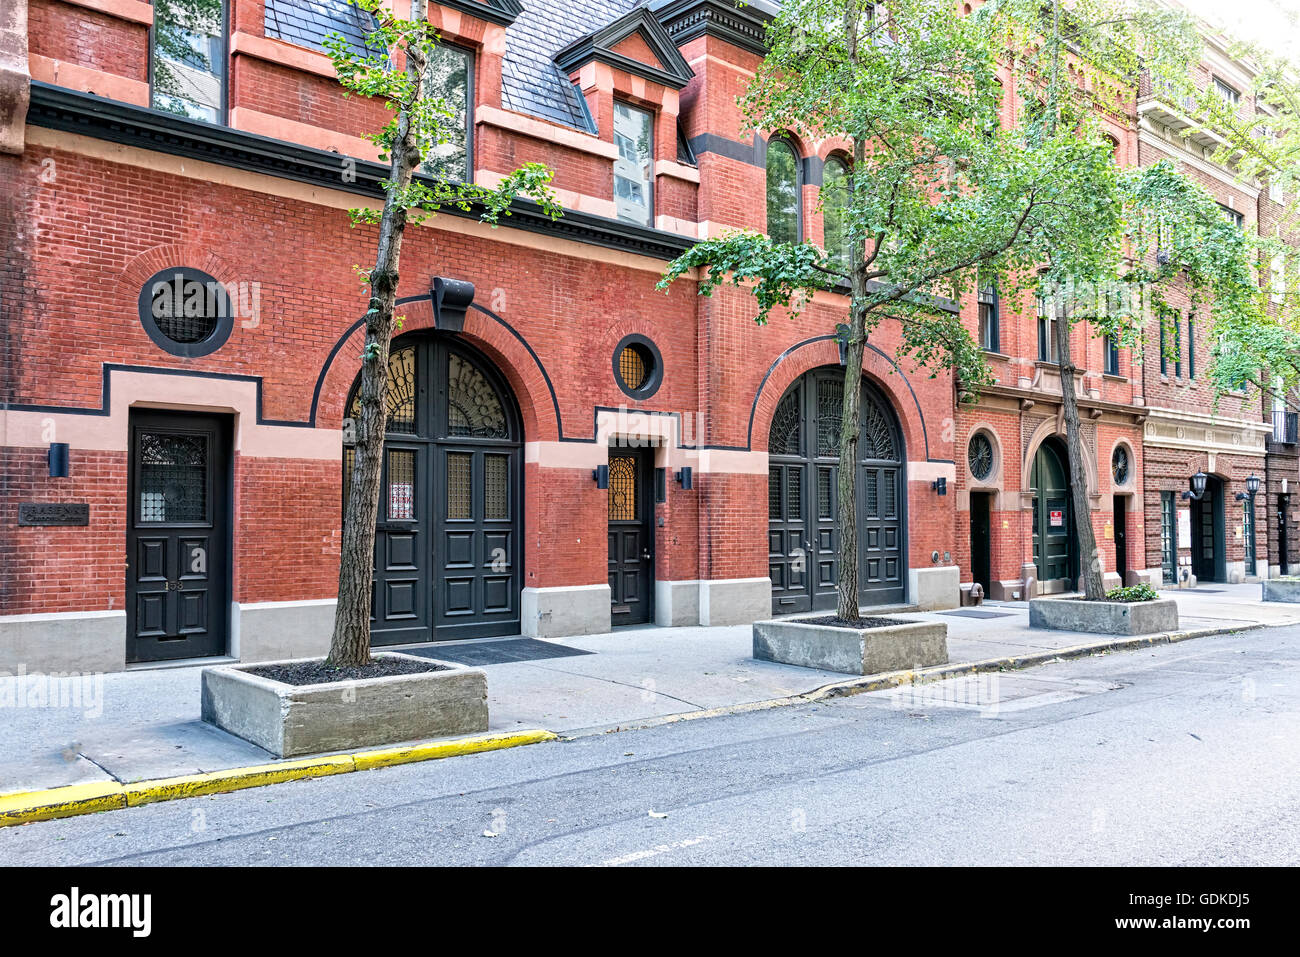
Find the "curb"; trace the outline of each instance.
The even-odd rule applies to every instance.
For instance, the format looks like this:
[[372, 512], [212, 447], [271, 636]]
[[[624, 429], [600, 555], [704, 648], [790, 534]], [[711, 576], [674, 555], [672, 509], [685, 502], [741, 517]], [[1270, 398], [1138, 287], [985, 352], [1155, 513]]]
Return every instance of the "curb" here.
[[833, 682], [810, 691], [784, 697], [662, 716], [631, 723], [574, 730], [558, 736], [562, 741], [632, 730], [640, 730], [687, 721], [753, 712], [838, 698], [984, 673], [1026, 669], [1054, 661], [1080, 658], [1108, 652], [1131, 650], [1181, 642], [1190, 639], [1222, 635], [1273, 627], [1293, 627], [1296, 622], [1280, 622], [1267, 625], [1246, 624], [1126, 637], [1108, 637], [1103, 640], [1030, 654], [939, 665], [928, 668], [896, 671]]
[[528, 745], [558, 739], [554, 733], [540, 729], [485, 734], [449, 740], [230, 769], [124, 784], [116, 781], [87, 783], [0, 796], [0, 827], [75, 816], [166, 801], [216, 794], [298, 780], [314, 778]]

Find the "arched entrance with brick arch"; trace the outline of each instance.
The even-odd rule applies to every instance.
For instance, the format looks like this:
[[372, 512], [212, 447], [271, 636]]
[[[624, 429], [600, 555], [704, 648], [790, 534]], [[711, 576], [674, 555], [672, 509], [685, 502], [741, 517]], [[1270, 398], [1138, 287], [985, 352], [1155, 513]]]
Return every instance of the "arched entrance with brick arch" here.
[[[837, 364], [817, 366], [801, 373], [786, 386], [767, 424], [769, 487], [768, 559], [774, 615], [835, 608], [837, 606], [840, 541], [838, 514], [839, 442], [844, 383], [843, 367]], [[908, 589], [906, 441], [893, 401], [875, 381], [864, 375], [861, 384], [861, 426], [856, 487], [858, 528], [859, 603], [866, 606], [903, 602]]]
[[[1096, 458], [1089, 448], [1089, 436], [1085, 434], [1083, 462], [1090, 514], [1080, 516], [1076, 513], [1071, 492], [1070, 458], [1063, 426], [1055, 417], [1038, 424], [1027, 442], [1022, 470], [1022, 501], [1029, 502], [1029, 526], [1030, 562], [1034, 565], [1040, 592], [1049, 593], [1076, 590], [1082, 561], [1078, 546], [1078, 523], [1092, 521], [1092, 510], [1100, 507], [1100, 499]], [[1095, 445], [1095, 428], [1090, 441]]]

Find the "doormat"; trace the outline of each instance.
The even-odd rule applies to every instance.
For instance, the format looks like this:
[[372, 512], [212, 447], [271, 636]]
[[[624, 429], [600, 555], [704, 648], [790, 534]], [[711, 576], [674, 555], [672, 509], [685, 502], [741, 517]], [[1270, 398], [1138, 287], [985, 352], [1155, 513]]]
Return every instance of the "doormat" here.
[[1197, 586], [1188, 590], [1193, 593], [1208, 594], [1218, 594], [1223, 592], [1223, 589], [1208, 588], [1204, 588]]
[[469, 642], [434, 646], [415, 649], [402, 649], [400, 653], [474, 666], [482, 666], [594, 654], [592, 652], [529, 638], [520, 638], [496, 641]]
[[1000, 612], [978, 609], [961, 609], [940, 613], [946, 615], [972, 618], [983, 619], [987, 619], [1003, 617], [1011, 617], [1013, 613], [1005, 612]]

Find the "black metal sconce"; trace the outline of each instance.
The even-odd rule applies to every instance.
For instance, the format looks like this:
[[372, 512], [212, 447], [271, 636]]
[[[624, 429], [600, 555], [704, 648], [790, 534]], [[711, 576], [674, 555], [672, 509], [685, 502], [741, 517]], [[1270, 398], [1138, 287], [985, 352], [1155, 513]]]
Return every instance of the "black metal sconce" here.
[[441, 331], [459, 332], [463, 330], [466, 311], [473, 301], [475, 294], [475, 286], [469, 281], [435, 277], [432, 285], [431, 294], [436, 328]]
[[946, 477], [939, 477], [932, 482], [931, 485], [932, 489], [940, 496], [946, 496], [947, 486], [946, 481]]
[[48, 470], [50, 478], [67, 478], [70, 473], [69, 443], [51, 443], [48, 452]]
[[593, 469], [592, 475], [598, 489], [605, 490], [609, 488], [609, 468], [607, 464], [602, 464]]
[[1259, 490], [1261, 482], [1259, 478], [1252, 473], [1246, 480], [1246, 487], [1247, 491], [1244, 493], [1238, 492], [1235, 497], [1237, 501], [1243, 501], [1247, 499], [1253, 500]]
[[692, 467], [685, 466], [675, 474], [675, 479], [680, 485], [683, 490], [691, 490], [693, 487], [693, 472]]
[[1190, 487], [1190, 491], [1185, 491], [1181, 493], [1181, 498], [1186, 499], [1190, 499], [1199, 501], [1203, 496], [1205, 492], [1208, 476], [1203, 471], [1199, 470], [1189, 479]]
[[847, 362], [847, 350], [849, 331], [849, 325], [842, 323], [836, 325], [835, 334], [835, 338], [837, 343], [839, 360], [840, 366], [845, 366]]

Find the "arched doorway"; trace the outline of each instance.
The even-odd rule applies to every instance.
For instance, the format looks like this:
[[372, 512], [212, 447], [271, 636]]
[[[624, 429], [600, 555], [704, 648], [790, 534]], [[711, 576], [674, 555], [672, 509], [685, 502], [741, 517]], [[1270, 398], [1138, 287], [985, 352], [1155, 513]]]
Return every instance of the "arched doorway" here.
[[1075, 515], [1071, 498], [1067, 466], [1068, 454], [1058, 437], [1048, 437], [1039, 447], [1032, 465], [1030, 480], [1033, 497], [1033, 555], [1039, 581], [1046, 591], [1074, 591], [1079, 572], [1077, 537], [1075, 533]]
[[[769, 572], [772, 582], [774, 614], [782, 614], [836, 607], [837, 601], [839, 537], [838, 502], [839, 439], [845, 374], [839, 366], [812, 370], [791, 385], [778, 405], [769, 431]], [[887, 399], [865, 379], [862, 385], [857, 501], [860, 604], [877, 605], [903, 601], [905, 594], [906, 546], [905, 521], [906, 495], [904, 447], [899, 423]]]
[[[486, 358], [463, 343], [437, 335], [417, 334], [395, 340], [389, 356], [388, 417], [377, 524], [372, 621], [373, 646], [518, 634], [521, 562], [522, 436], [516, 404], [507, 384]], [[344, 450], [344, 499], [355, 459], [353, 449]], [[359, 414], [358, 380], [347, 407], [351, 418]]]
[[1199, 582], [1223, 582], [1227, 581], [1226, 566], [1225, 505], [1223, 479], [1214, 475], [1208, 475], [1204, 492], [1200, 499], [1191, 501], [1191, 532], [1192, 570]]

